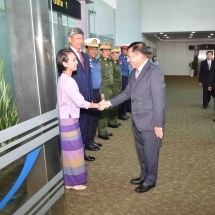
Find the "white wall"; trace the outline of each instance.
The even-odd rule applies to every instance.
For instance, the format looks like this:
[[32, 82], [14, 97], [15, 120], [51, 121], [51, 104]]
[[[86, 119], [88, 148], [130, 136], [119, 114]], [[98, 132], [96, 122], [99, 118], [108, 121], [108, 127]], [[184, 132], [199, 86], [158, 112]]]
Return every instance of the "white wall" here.
[[92, 15], [90, 15], [90, 19], [89, 23], [90, 25], [91, 33], [102, 35], [115, 35], [115, 12], [114, 8], [105, 2], [101, 0], [94, 0], [94, 5], [92, 4], [90, 4], [90, 6], [94, 6], [94, 10], [96, 11], [96, 14]]
[[115, 14], [116, 20], [116, 45], [120, 45], [137, 41], [141, 41], [143, 40], [141, 28], [142, 22], [142, 0], [117, 0], [116, 3], [116, 16]]
[[215, 9], [215, 0], [142, 0], [143, 4], [142, 5], [142, 32], [173, 32], [194, 31], [214, 31]]
[[200, 40], [195, 42], [187, 41], [177, 41], [161, 42], [157, 43], [157, 55], [159, 64], [158, 65], [164, 74], [165, 75], [174, 75], [189, 76], [190, 74], [188, 63], [192, 61], [194, 58], [194, 50], [189, 50], [189, 45], [211, 44], [215, 44], [215, 41], [208, 41]]

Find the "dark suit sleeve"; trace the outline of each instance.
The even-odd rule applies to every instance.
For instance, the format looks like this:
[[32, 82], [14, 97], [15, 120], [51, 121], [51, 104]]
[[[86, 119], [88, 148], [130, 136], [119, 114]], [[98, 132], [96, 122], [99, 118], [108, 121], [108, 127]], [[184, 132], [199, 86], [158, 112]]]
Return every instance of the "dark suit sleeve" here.
[[211, 67], [212, 68], [210, 73], [208, 87], [211, 87], [215, 85], [214, 81], [215, 83], [215, 65], [214, 61]]
[[165, 111], [165, 102], [166, 98], [165, 91], [165, 86], [164, 77], [162, 73], [158, 70], [154, 70], [151, 75], [151, 90], [153, 105], [153, 126], [156, 127], [164, 127]]

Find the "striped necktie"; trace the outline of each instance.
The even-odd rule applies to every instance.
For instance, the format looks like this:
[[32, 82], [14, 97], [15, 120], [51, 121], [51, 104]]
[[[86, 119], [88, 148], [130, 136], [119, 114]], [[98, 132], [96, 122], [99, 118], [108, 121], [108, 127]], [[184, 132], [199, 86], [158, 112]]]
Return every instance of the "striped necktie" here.
[[85, 72], [86, 72], [86, 68], [82, 54], [80, 51], [77, 51], [79, 55], [80, 59], [80, 61], [83, 67]]
[[137, 79], [139, 75], [140, 71], [137, 69], [135, 72], [135, 78]]

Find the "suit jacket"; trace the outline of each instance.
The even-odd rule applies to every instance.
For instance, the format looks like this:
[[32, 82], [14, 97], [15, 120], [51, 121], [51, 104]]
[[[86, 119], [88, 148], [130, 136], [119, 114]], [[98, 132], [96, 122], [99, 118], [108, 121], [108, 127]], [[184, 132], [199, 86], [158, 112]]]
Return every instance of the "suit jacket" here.
[[210, 75], [212, 77], [213, 74], [215, 69], [215, 64], [213, 60], [212, 59], [211, 64], [210, 71], [208, 67], [207, 59], [201, 62], [199, 77], [199, 82], [203, 83], [204, 84], [209, 84]]
[[136, 70], [133, 70], [129, 79], [129, 82], [125, 90], [120, 94], [114, 98], [110, 100], [112, 106], [115, 106], [131, 98], [133, 120], [137, 128], [140, 132], [149, 131], [154, 131], [154, 127], [164, 127], [165, 109], [165, 86], [164, 77], [162, 73], [157, 66], [153, 65], [148, 61], [143, 68], [136, 81], [135, 74]]
[[80, 61], [75, 52], [74, 52], [76, 56], [78, 63], [77, 71], [73, 72], [72, 77], [74, 78], [78, 85], [80, 93], [82, 94], [85, 100], [91, 102], [92, 100], [92, 79], [91, 74], [90, 63], [88, 55], [82, 52], [81, 52], [85, 63], [86, 69], [86, 71], [84, 71], [84, 69]]

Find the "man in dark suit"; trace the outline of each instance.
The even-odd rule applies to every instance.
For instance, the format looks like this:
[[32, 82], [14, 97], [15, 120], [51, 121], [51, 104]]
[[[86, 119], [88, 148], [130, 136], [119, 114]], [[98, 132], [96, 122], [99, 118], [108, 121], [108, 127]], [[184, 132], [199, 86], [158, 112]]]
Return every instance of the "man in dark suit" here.
[[157, 178], [158, 168], [158, 160], [160, 144], [160, 140], [163, 136], [163, 132], [165, 112], [165, 89], [164, 76], [157, 66], [150, 63], [147, 58], [147, 48], [144, 42], [133, 42], [128, 48], [128, 61], [134, 69], [131, 74], [128, 84], [125, 90], [117, 96], [103, 103], [106, 107], [119, 105], [121, 103], [131, 98], [133, 125], [136, 147], [139, 159], [141, 169], [139, 177], [131, 180], [131, 184], [140, 185], [134, 190], [137, 192], [146, 192], [152, 188], [155, 187]]
[[212, 51], [208, 51], [206, 54], [206, 60], [202, 61], [201, 63], [199, 77], [199, 85], [202, 85], [203, 89], [203, 108], [207, 108], [210, 101], [211, 95], [211, 91], [208, 90], [208, 87], [210, 74], [214, 72], [215, 68], [214, 61], [212, 60], [213, 54], [213, 52]]
[[[82, 30], [80, 28], [74, 27], [75, 28], [71, 28], [68, 32], [68, 40], [70, 45], [70, 49], [75, 53], [78, 64], [77, 70], [72, 76], [75, 80], [76, 81], [79, 88], [80, 93], [81, 93], [86, 101], [92, 102], [92, 86], [91, 73], [89, 59], [88, 55], [82, 52], [81, 49], [84, 43], [84, 34]], [[81, 109], [80, 114], [80, 127], [83, 143], [85, 149], [87, 138], [88, 129], [89, 123], [89, 119], [90, 113], [88, 109]], [[85, 152], [85, 160], [90, 161], [94, 161], [95, 157], [88, 156]]]
[[[215, 69], [211, 71], [209, 78], [208, 91], [210, 91], [212, 95], [214, 98], [214, 113], [215, 111]], [[212, 121], [215, 122], [215, 119]]]

